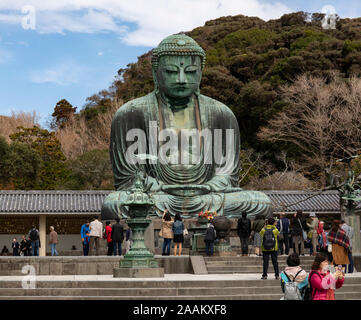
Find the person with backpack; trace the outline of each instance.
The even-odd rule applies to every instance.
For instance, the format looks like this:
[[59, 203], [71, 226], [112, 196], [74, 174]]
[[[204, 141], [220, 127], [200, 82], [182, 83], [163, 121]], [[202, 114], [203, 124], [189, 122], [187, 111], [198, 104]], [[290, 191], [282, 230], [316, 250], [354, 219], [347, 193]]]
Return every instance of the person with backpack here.
[[288, 218], [286, 217], [285, 213], [281, 213], [280, 216], [280, 220], [278, 220], [277, 224], [277, 228], [280, 232], [279, 237], [279, 247], [280, 255], [283, 255], [284, 251], [287, 256], [289, 253], [289, 241], [288, 237], [289, 231], [289, 227], [290, 223]]
[[177, 248], [179, 248], [178, 250], [178, 254], [180, 257], [182, 250], [182, 245], [184, 241], [183, 230], [184, 232], [184, 224], [181, 217], [179, 213], [176, 213], [173, 225], [172, 224], [172, 229], [174, 237], [173, 239], [174, 245], [174, 256], [178, 255], [177, 254]]
[[206, 255], [209, 256], [213, 256], [214, 248], [214, 244], [216, 237], [216, 233], [213, 222], [213, 218], [208, 224], [208, 226], [206, 230], [205, 239], [204, 237]]
[[328, 259], [326, 254], [322, 252], [316, 254], [316, 256], [311, 268], [311, 271], [308, 278], [312, 294], [310, 300], [335, 300], [334, 290], [341, 288], [344, 282], [344, 274], [341, 270], [337, 269], [333, 275], [329, 270], [329, 266]]
[[308, 284], [308, 277], [307, 272], [300, 267], [300, 259], [298, 253], [291, 253], [288, 257], [286, 262], [287, 266], [280, 276], [281, 280], [281, 287], [284, 294], [283, 300], [303, 300]]
[[260, 231], [264, 228], [265, 224], [265, 220], [261, 214], [257, 214], [253, 223], [252, 227], [252, 231], [254, 234], [254, 240], [253, 245], [255, 248], [255, 253], [257, 256], [261, 256], [262, 254], [260, 253], [261, 249], [262, 239], [260, 235]]
[[242, 256], [247, 256], [248, 254], [248, 240], [251, 234], [251, 221], [247, 218], [247, 214], [246, 212], [242, 212], [242, 217], [239, 218], [237, 224], [237, 233], [240, 239]]
[[40, 241], [39, 231], [36, 229], [35, 225], [32, 225], [32, 227], [28, 234], [28, 236], [31, 241], [31, 255], [33, 256], [37, 256], [39, 255]]
[[113, 245], [113, 252], [115, 257], [117, 254], [117, 250], [118, 248], [118, 253], [120, 257], [122, 254], [122, 243], [124, 239], [124, 229], [122, 224], [120, 224], [120, 220], [118, 216], [116, 219], [116, 223], [114, 224], [113, 225], [111, 231], [111, 238]]
[[269, 264], [269, 256], [271, 258], [275, 273], [275, 279], [278, 280], [279, 278], [279, 273], [277, 257], [278, 246], [278, 242], [277, 237], [278, 239], [279, 232], [275, 225], [276, 223], [275, 219], [272, 217], [268, 219], [267, 226], [261, 230], [260, 235], [262, 238], [262, 242], [263, 264], [263, 269], [262, 280], [267, 280], [267, 272]]
[[317, 253], [317, 247], [319, 235], [318, 232], [320, 228], [319, 227], [319, 221], [315, 213], [311, 212], [309, 216], [312, 220], [312, 222], [311, 223], [307, 223], [307, 225], [309, 228], [309, 230], [312, 234], [312, 241], [311, 239], [312, 246], [312, 250], [310, 250], [310, 257], [311, 255], [315, 256]]

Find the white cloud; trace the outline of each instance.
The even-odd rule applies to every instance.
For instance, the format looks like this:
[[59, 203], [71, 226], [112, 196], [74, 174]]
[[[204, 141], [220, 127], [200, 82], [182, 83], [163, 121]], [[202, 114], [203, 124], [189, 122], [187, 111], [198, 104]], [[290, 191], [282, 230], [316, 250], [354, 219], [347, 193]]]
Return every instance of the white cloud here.
[[[287, 6], [279, 2], [269, 0], [145, 0], [59, 0], [55, 1], [43, 0], [1, 0], [0, 6], [0, 22], [15, 23], [19, 20], [19, 11], [23, 6], [32, 5], [36, 10], [36, 30], [41, 33], [64, 33], [68, 31], [72, 32], [93, 33], [106, 31], [120, 34], [124, 42], [130, 45], [154, 46], [158, 44], [161, 39], [168, 35], [182, 31], [188, 31], [198, 26], [203, 25], [206, 21], [223, 16], [243, 14], [249, 16], [257, 16], [265, 20], [273, 19], [291, 11]], [[123, 23], [131, 23], [136, 26], [134, 30], [128, 30]], [[7, 18], [1, 14], [1, 10], [11, 10]]]
[[88, 68], [80, 65], [73, 62], [69, 62], [67, 63], [62, 63], [58, 65], [51, 67], [33, 71], [31, 72], [29, 77], [32, 82], [37, 84], [50, 83], [62, 86], [67, 86], [73, 84], [79, 83], [84, 77], [88, 72]]
[[4, 64], [12, 60], [13, 56], [11, 52], [0, 48], [0, 64]]

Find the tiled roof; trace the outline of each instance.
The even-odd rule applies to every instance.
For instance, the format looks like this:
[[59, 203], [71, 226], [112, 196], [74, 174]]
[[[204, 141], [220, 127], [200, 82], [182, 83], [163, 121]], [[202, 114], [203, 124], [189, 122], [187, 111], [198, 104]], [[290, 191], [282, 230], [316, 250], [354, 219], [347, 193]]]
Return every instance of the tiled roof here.
[[339, 199], [339, 195], [337, 191], [326, 191], [319, 194], [319, 192], [303, 191], [262, 191], [267, 194], [271, 200], [273, 205], [274, 212], [278, 212], [282, 211], [289, 212], [294, 212], [297, 210], [301, 210], [305, 212], [335, 212], [335, 213], [340, 211]]
[[0, 213], [85, 213], [100, 212], [103, 201], [106, 196], [111, 191], [30, 191], [4, 191], [0, 191]]
[[[111, 191], [16, 191], [12, 191], [2, 190], [0, 193], [0, 213], [52, 213], [71, 214], [78, 213], [83, 214], [95, 212], [99, 213], [104, 199]], [[337, 191], [328, 191], [318, 195], [317, 192], [301, 191], [264, 191], [270, 198], [273, 204], [274, 212], [286, 211], [287, 212], [294, 212], [299, 209], [305, 212], [339, 212], [339, 197]], [[288, 206], [285, 210], [284, 205]]]

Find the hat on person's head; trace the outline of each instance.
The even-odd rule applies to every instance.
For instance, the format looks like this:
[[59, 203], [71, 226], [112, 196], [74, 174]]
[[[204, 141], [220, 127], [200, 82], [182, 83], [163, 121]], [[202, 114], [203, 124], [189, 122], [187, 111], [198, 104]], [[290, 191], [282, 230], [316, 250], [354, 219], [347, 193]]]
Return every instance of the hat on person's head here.
[[316, 217], [316, 215], [313, 211], [312, 214], [311, 212], [309, 216], [312, 217]]

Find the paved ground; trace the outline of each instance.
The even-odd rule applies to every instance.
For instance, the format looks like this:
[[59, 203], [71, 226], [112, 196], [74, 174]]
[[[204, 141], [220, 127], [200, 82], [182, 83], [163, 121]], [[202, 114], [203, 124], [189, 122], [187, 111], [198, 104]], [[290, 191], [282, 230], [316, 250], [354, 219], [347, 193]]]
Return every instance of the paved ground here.
[[[260, 280], [262, 274], [217, 274], [205, 275], [183, 274], [167, 274], [162, 278], [115, 278], [111, 275], [64, 275], [54, 276], [42, 275], [36, 276], [36, 279], [40, 281], [124, 281], [157, 281], [155, 282], [164, 281], [191, 281], [210, 280], [214, 281], [237, 280]], [[0, 281], [22, 281], [23, 276], [0, 276]], [[355, 272], [354, 274], [345, 274], [345, 280], [350, 277], [361, 278], [361, 272]], [[269, 273], [268, 278], [270, 280], [274, 280], [274, 275]]]

